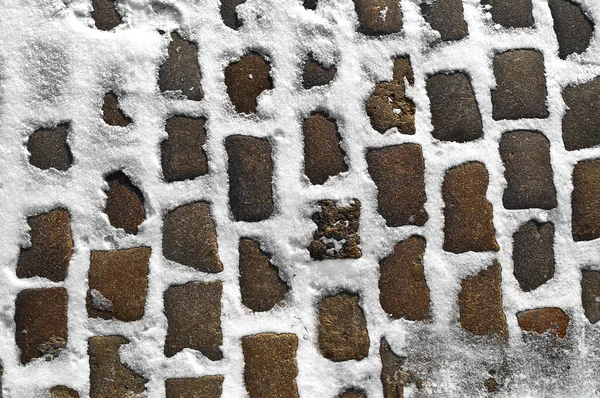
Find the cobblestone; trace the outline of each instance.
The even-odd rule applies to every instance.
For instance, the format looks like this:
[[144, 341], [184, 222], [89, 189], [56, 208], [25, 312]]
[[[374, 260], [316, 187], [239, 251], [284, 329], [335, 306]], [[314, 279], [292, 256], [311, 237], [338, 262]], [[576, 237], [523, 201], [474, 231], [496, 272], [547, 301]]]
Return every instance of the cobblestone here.
[[166, 394], [166, 398], [195, 398], [199, 397], [204, 398], [221, 398], [222, 391], [223, 377], [219, 375], [213, 376], [205, 376], [198, 378], [185, 378], [169, 379], [165, 381]]
[[334, 202], [330, 200], [318, 201], [321, 211], [313, 214], [312, 219], [317, 225], [317, 229], [313, 235], [313, 239], [308, 248], [311, 258], [316, 260], [354, 258], [360, 258], [362, 253], [358, 245], [360, 244], [360, 237], [358, 233], [360, 213], [360, 201], [355, 199], [347, 206], [340, 207]]
[[194, 118], [181, 115], [176, 115], [166, 120], [165, 130], [169, 137], [161, 143], [161, 162], [163, 174], [166, 181], [171, 182], [177, 181], [190, 180], [208, 173], [208, 163], [206, 154], [202, 146], [206, 143], [206, 137], [205, 118]]
[[[400, 6], [400, 0], [353, 0], [354, 2], [359, 24], [357, 30], [361, 33], [371, 36], [378, 36], [401, 32], [403, 25], [403, 15]], [[385, 10], [385, 18], [382, 18], [381, 12]]]
[[107, 125], [121, 127], [125, 127], [132, 123], [132, 119], [121, 110], [119, 103], [119, 98], [115, 92], [109, 90], [104, 96], [102, 109], [103, 113], [103, 120]]
[[522, 290], [526, 292], [534, 290], [548, 281], [554, 276], [555, 267], [554, 258], [554, 226], [551, 222], [542, 223], [532, 220], [522, 225], [513, 236], [513, 250], [514, 274]]
[[600, 303], [597, 299], [600, 295], [600, 271], [588, 270], [582, 270], [581, 288], [582, 292], [582, 305], [586, 316], [590, 323], [595, 324], [600, 320]]
[[50, 392], [51, 398], [79, 398], [80, 396], [78, 392], [77, 391], [65, 386], [56, 386], [51, 388]]
[[146, 217], [144, 203], [144, 196], [140, 189], [134, 185], [128, 176], [123, 171], [117, 171], [105, 177], [109, 190], [105, 191], [107, 196], [105, 210], [111, 225], [116, 228], [122, 228], [127, 234], [137, 234], [139, 225], [144, 221]]
[[567, 108], [562, 121], [562, 135], [565, 148], [570, 151], [593, 147], [600, 144], [600, 127], [596, 122], [600, 116], [600, 102], [597, 101], [598, 93], [600, 93], [600, 78], [595, 78], [585, 83], [577, 85], [568, 85], [563, 91], [563, 99]]
[[122, 19], [116, 8], [115, 0], [92, 0], [92, 5], [93, 11], [91, 12], [91, 16], [95, 22], [95, 26], [99, 29], [105, 31], [110, 31], [122, 23]]
[[403, 370], [404, 362], [406, 358], [396, 355], [391, 348], [388, 342], [382, 337], [380, 345], [380, 354], [382, 366], [381, 377], [381, 381], [383, 388], [383, 394], [384, 398], [404, 398], [404, 388], [411, 380], [411, 374]]
[[67, 138], [70, 127], [70, 123], [62, 123], [53, 128], [41, 128], [35, 131], [29, 138], [27, 142], [27, 149], [30, 153], [29, 162], [35, 167], [46, 170], [52, 168], [61, 171], [65, 171], [69, 169], [73, 161], [73, 157], [68, 143]]
[[203, 99], [204, 95], [201, 84], [202, 77], [198, 60], [198, 49], [196, 44], [183, 38], [178, 32], [171, 32], [171, 41], [168, 47], [168, 57], [164, 63], [160, 66], [158, 73], [158, 81], [159, 87], [162, 92], [167, 92], [172, 91], [181, 93], [186, 99], [190, 100], [199, 101]]
[[468, 33], [467, 25], [464, 20], [462, 0], [429, 0], [421, 4], [422, 15], [426, 22], [430, 24], [431, 28], [439, 32], [442, 41], [455, 41], [460, 40], [466, 37]]
[[554, 28], [558, 40], [559, 48], [559, 57], [563, 59], [572, 54], [576, 54], [584, 52], [587, 48], [592, 38], [594, 29], [594, 25], [590, 19], [583, 11], [581, 5], [567, 0], [549, 0], [548, 3], [554, 22]]
[[304, 144], [305, 173], [311, 183], [318, 185], [324, 184], [330, 177], [335, 176], [348, 170], [345, 160], [345, 154], [340, 147], [341, 138], [335, 120], [329, 119], [324, 113], [315, 113], [305, 119], [303, 124]]
[[600, 214], [597, 210], [600, 206], [600, 160], [595, 160], [591, 161], [583, 161], [576, 164], [573, 171], [572, 212], [572, 236], [575, 241], [587, 241], [596, 239], [600, 237]]
[[243, 4], [247, 0], [221, 0], [221, 4], [220, 11], [222, 20], [225, 25], [232, 29], [236, 30], [240, 28], [242, 24], [238, 17], [236, 9], [237, 6]]
[[525, 331], [532, 332], [539, 334], [549, 333], [561, 339], [565, 337], [569, 323], [569, 318], [561, 308], [540, 308], [536, 309], [528, 310], [517, 313], [517, 318], [519, 326]]
[[532, 13], [532, 4], [531, 0], [513, 0], [509, 1], [505, 0], [482, 0], [482, 5], [487, 5], [491, 6], [490, 12], [492, 17], [493, 22], [508, 28], [523, 28], [532, 27], [534, 24], [534, 19]]
[[309, 89], [318, 86], [322, 86], [330, 84], [336, 76], [337, 70], [336, 66], [334, 65], [327, 67], [322, 64], [314, 58], [311, 54], [306, 62], [305, 62], [303, 70], [303, 89]]
[[270, 63], [261, 55], [256, 53], [250, 53], [243, 56], [240, 60], [229, 65], [225, 70], [225, 83], [229, 97], [236, 111], [242, 113], [248, 114], [255, 113], [257, 110], [259, 96], [263, 91], [272, 89], [273, 85], [270, 77], [271, 69]]
[[366, 398], [365, 392], [358, 390], [351, 389], [353, 390], [348, 390], [339, 395], [338, 398]]

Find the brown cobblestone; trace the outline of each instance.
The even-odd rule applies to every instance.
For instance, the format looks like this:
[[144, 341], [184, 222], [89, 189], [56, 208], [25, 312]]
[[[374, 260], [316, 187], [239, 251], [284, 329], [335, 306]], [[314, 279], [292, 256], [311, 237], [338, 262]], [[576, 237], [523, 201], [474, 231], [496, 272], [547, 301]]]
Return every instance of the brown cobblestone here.
[[60, 171], [64, 171], [68, 170], [72, 163], [73, 157], [69, 146], [67, 142], [67, 138], [70, 127], [70, 123], [62, 123], [54, 128], [40, 128], [30, 135], [27, 144], [27, 149], [30, 153], [29, 162], [34, 166], [41, 169], [48, 169], [53, 168]]
[[600, 237], [600, 212], [597, 211], [600, 207], [600, 160], [594, 160], [592, 161], [582, 161], [576, 164], [573, 171], [572, 213], [572, 236], [575, 241], [589, 241]]
[[113, 126], [125, 127], [132, 123], [131, 118], [127, 115], [120, 109], [119, 100], [117, 94], [111, 91], [104, 95], [102, 111], [103, 109], [103, 119], [106, 124]]
[[518, 323], [522, 330], [539, 334], [550, 333], [561, 339], [565, 337], [569, 323], [569, 318], [561, 308], [540, 308], [523, 311], [516, 314], [517, 316]]
[[321, 86], [330, 84], [335, 77], [338, 69], [333, 65], [326, 67], [319, 62], [310, 55], [303, 68], [303, 89], [309, 89], [316, 86]]
[[51, 388], [50, 392], [51, 398], [79, 398], [80, 396], [78, 392], [66, 386], [55, 386]]
[[317, 202], [322, 210], [313, 214], [312, 219], [317, 225], [317, 229], [313, 235], [313, 239], [308, 248], [311, 258], [317, 260], [332, 259], [355, 258], [360, 258], [362, 253], [358, 245], [360, 244], [360, 237], [358, 233], [360, 214], [360, 201], [355, 198], [351, 204], [345, 207], [338, 207], [332, 200], [324, 200]]
[[119, 13], [117, 12], [115, 0], [92, 0], [92, 5], [93, 11], [91, 12], [91, 16], [95, 22], [95, 26], [100, 30], [106, 31], [110, 31], [121, 23], [122, 19]]
[[139, 225], [144, 221], [146, 217], [144, 203], [144, 196], [140, 189], [133, 184], [128, 176], [120, 170], [107, 176], [106, 181], [108, 185], [108, 190], [106, 192], [107, 197], [105, 211], [112, 226], [116, 228], [122, 228], [127, 234], [137, 234]]
[[411, 374], [403, 370], [403, 366], [405, 358], [395, 354], [386, 340], [382, 337], [380, 344], [380, 355], [382, 364], [381, 379], [383, 390], [383, 394], [384, 398], [404, 398], [404, 386], [410, 382], [412, 378]]
[[497, 388], [497, 383], [494, 377], [492, 376], [490, 376], [485, 382], [484, 384], [488, 392], [491, 393], [495, 392]]
[[166, 181], [170, 182], [177, 181], [190, 180], [208, 173], [208, 165], [206, 153], [203, 148], [206, 140], [205, 118], [194, 118], [181, 115], [176, 115], [166, 120], [165, 129], [168, 134], [168, 139], [164, 140], [161, 145], [161, 160], [163, 175]]
[[171, 32], [171, 41], [168, 47], [168, 57], [164, 63], [160, 66], [158, 73], [158, 81], [159, 87], [162, 92], [169, 91], [179, 91], [189, 100], [199, 101], [203, 99], [204, 94], [202, 89], [201, 82], [202, 77], [198, 61], [198, 50], [197, 45], [193, 42], [183, 39], [178, 32]]
[[565, 59], [568, 55], [581, 53], [586, 50], [593, 36], [594, 26], [592, 22], [583, 11], [581, 5], [575, 3], [567, 0], [549, 0], [548, 3], [554, 23], [554, 29], [558, 40], [559, 48], [559, 57]]
[[582, 84], [568, 86], [563, 89], [563, 99], [567, 108], [562, 121], [562, 136], [565, 148], [570, 151], [593, 147], [600, 144], [600, 126], [597, 122], [600, 118], [600, 103], [597, 99], [600, 92], [600, 76]]
[[166, 398], [221, 398], [222, 390], [222, 386], [224, 378], [220, 375], [214, 375], [197, 378], [183, 378], [169, 379], [165, 380]]
[[596, 324], [600, 319], [600, 302], [597, 297], [600, 297], [600, 272], [591, 270], [582, 270], [581, 288], [582, 290], [582, 305], [586, 316], [591, 324]]
[[366, 394], [362, 391], [354, 389], [352, 389], [344, 392], [339, 395], [338, 398], [367, 398]]
[[533, 26], [534, 22], [532, 14], [532, 5], [531, 0], [482, 0], [482, 5], [491, 5], [492, 7], [490, 11], [493, 22], [509, 28], [524, 28]]
[[[401, 32], [402, 28], [403, 16], [399, 0], [353, 0], [358, 18], [359, 25], [357, 30], [365, 35], [376, 36]], [[384, 19], [380, 13], [387, 9]]]
[[224, 24], [230, 28], [236, 30], [240, 28], [242, 24], [238, 17], [236, 9], [237, 6], [243, 4], [247, 0], [221, 0], [220, 13]]
[[257, 99], [262, 92], [273, 88], [270, 72], [271, 67], [269, 62], [262, 56], [256, 53], [249, 53], [244, 56], [237, 62], [231, 63], [225, 70], [225, 83], [229, 97], [234, 107], [237, 112], [249, 114], [257, 111]]
[[421, 10], [425, 20], [432, 28], [440, 33], [442, 41], [455, 41], [460, 40], [467, 36], [468, 32], [466, 22], [464, 21], [462, 0], [431, 0], [421, 4]]
[[326, 182], [330, 176], [334, 176], [340, 173], [348, 170], [345, 160], [345, 154], [340, 147], [341, 137], [339, 134], [336, 122], [327, 118], [323, 113], [316, 113], [304, 120], [303, 125], [304, 141], [305, 173], [312, 184], [322, 184]]
[[514, 274], [522, 290], [526, 292], [534, 290], [545, 283], [553, 277], [555, 269], [553, 243], [554, 245], [554, 226], [551, 222], [542, 223], [532, 220], [522, 225], [519, 229], [513, 236], [513, 250]]

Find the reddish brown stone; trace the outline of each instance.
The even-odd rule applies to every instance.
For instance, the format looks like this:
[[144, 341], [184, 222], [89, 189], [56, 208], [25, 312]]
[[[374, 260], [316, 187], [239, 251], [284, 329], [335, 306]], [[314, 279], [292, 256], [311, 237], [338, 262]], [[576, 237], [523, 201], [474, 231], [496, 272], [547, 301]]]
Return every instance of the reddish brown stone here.
[[198, 49], [196, 43], [183, 39], [178, 32], [171, 32], [171, 41], [168, 47], [168, 57], [164, 63], [160, 66], [158, 73], [158, 83], [161, 91], [178, 91], [189, 100], [200, 101], [204, 96], [201, 84], [201, 73], [198, 61]]
[[369, 150], [366, 156], [369, 174], [377, 186], [378, 211], [386, 221], [386, 226], [395, 227], [407, 225], [414, 225], [423, 226], [429, 218], [424, 208], [426, 200], [424, 177], [424, 161], [421, 146], [417, 144], [405, 144]]
[[115, 126], [124, 127], [128, 126], [132, 122], [131, 118], [124, 113], [120, 108], [118, 96], [114, 92], [110, 91], [104, 95], [103, 106], [102, 108], [103, 112], [103, 119], [105, 123], [111, 126]]
[[115, 319], [127, 322], [141, 319], [144, 314], [148, 283], [149, 260], [152, 250], [148, 247], [136, 247], [136, 248], [106, 251], [90, 251], [90, 265], [88, 277], [87, 310], [90, 317], [109, 319]]
[[358, 233], [360, 214], [360, 202], [355, 198], [351, 204], [345, 207], [338, 207], [332, 200], [325, 200], [317, 202], [322, 210], [313, 214], [312, 219], [317, 225], [317, 229], [313, 234], [313, 240], [309, 245], [308, 250], [312, 258], [316, 260], [351, 258], [360, 258], [362, 253], [358, 245], [360, 244], [360, 237]]
[[549, 0], [548, 2], [554, 23], [554, 29], [558, 40], [559, 48], [559, 57], [565, 59], [568, 55], [582, 53], [587, 49], [592, 38], [594, 29], [594, 25], [591, 20], [584, 12], [580, 4], [567, 0]]
[[498, 261], [494, 260], [492, 265], [480, 272], [478, 275], [467, 278], [461, 282], [461, 291], [458, 296], [459, 314], [459, 323], [465, 330], [475, 335], [485, 335], [498, 337], [503, 340], [508, 339], [508, 333], [506, 319], [505, 315], [503, 311], [501, 281], [501, 267]]
[[43, 358], [50, 360], [57, 357], [66, 346], [67, 338], [67, 291], [63, 288], [44, 288], [42, 289], [27, 289], [18, 293], [15, 302], [15, 335], [16, 343], [20, 350], [20, 362], [24, 365], [37, 358]]
[[431, 28], [439, 32], [441, 36], [441, 41], [453, 41], [460, 40], [467, 36], [468, 32], [466, 22], [464, 21], [462, 0], [431, 0], [421, 4], [421, 11], [426, 22], [430, 24]]
[[28, 218], [27, 222], [30, 228], [30, 235], [31, 247], [21, 249], [17, 263], [16, 273], [18, 278], [43, 277], [55, 282], [62, 281], [66, 278], [69, 264], [73, 250], [73, 242], [71, 232], [69, 211], [63, 209], [56, 209], [49, 212]]
[[600, 237], [600, 213], [598, 210], [600, 207], [600, 159], [591, 161], [582, 161], [576, 164], [573, 171], [572, 213], [572, 236], [575, 241], [587, 241], [596, 239]]
[[144, 196], [140, 189], [133, 184], [128, 176], [120, 170], [107, 176], [106, 181], [108, 185], [108, 190], [106, 192], [107, 197], [105, 211], [112, 226], [116, 228], [122, 228], [127, 234], [137, 234], [139, 225], [145, 220]]
[[219, 347], [222, 343], [221, 320], [221, 307], [222, 281], [205, 283], [193, 282], [182, 285], [172, 285], [164, 293], [164, 309], [168, 324], [166, 339], [164, 348], [165, 356], [170, 357], [187, 348], [199, 351], [208, 358], [213, 361], [222, 359], [222, 353]]
[[591, 270], [582, 270], [581, 288], [582, 290], [582, 305], [586, 316], [591, 324], [596, 324], [600, 319], [600, 272]]
[[554, 226], [551, 222], [541, 223], [533, 220], [523, 224], [513, 236], [513, 250], [514, 274], [522, 290], [526, 292], [533, 290], [542, 285], [552, 278], [555, 270], [553, 245], [554, 243]]
[[32, 165], [41, 169], [48, 169], [53, 168], [60, 171], [65, 171], [71, 166], [73, 157], [68, 144], [66, 140], [70, 127], [69, 123], [62, 123], [51, 129], [42, 128], [35, 131], [29, 138], [27, 144], [27, 149], [30, 154], [29, 161]]
[[225, 70], [225, 83], [229, 97], [234, 107], [237, 112], [249, 114], [257, 111], [257, 100], [262, 91], [273, 89], [270, 73], [270, 63], [261, 55], [254, 53], [249, 53], [244, 56], [238, 61], [230, 64]]
[[445, 204], [444, 211], [445, 222], [444, 227], [445, 238], [443, 247], [445, 251], [460, 253], [471, 251], [479, 252], [486, 251], [498, 251], [499, 247], [496, 241], [493, 220], [493, 213], [492, 204], [485, 198], [488, 184], [488, 174], [484, 164], [477, 162], [470, 162], [448, 170], [444, 178], [442, 189], [443, 200]]
[[337, 70], [335, 66], [326, 67], [316, 60], [311, 55], [308, 60], [304, 65], [303, 72], [303, 85], [304, 89], [309, 89], [316, 86], [321, 86], [329, 84], [334, 78], [336, 74]]
[[600, 124], [596, 122], [600, 119], [600, 101], [598, 100], [600, 91], [600, 77], [598, 77], [582, 84], [566, 86], [563, 92], [563, 99], [567, 108], [562, 121], [562, 136], [565, 148], [570, 151], [593, 147], [600, 145]]
[[236, 30], [240, 28], [242, 24], [238, 17], [237, 10], [236, 11], [237, 6], [243, 4], [247, 0], [221, 0], [220, 13], [224, 24], [230, 28]]
[[206, 140], [205, 118], [195, 118], [179, 115], [167, 119], [165, 129], [168, 134], [168, 139], [164, 140], [161, 145], [161, 160], [163, 175], [166, 181], [170, 182], [177, 181], [189, 180], [208, 173], [208, 167], [206, 154], [203, 148]]
[[412, 381], [412, 375], [402, 369], [406, 358], [396, 355], [383, 337], [380, 343], [380, 355], [382, 364], [381, 379], [383, 390], [383, 394], [384, 398], [404, 398], [404, 387]]
[[110, 31], [121, 23], [122, 19], [119, 13], [117, 12], [115, 0], [92, 0], [92, 5], [93, 11], [91, 12], [91, 16], [95, 22], [95, 26], [99, 29], [105, 31]]
[[534, 22], [532, 14], [532, 5], [531, 0], [482, 0], [482, 5], [491, 5], [491, 11], [492, 21], [505, 27], [514, 28], [524, 28], [533, 26]]
[[375, 36], [397, 33], [402, 30], [402, 25], [403, 15], [400, 7], [400, 0], [354, 0], [355, 8], [359, 21], [358, 31], [366, 35]]
[[181, 206], [171, 211], [164, 217], [162, 246], [164, 257], [171, 260], [196, 269], [203, 272], [217, 273], [222, 271], [223, 267], [219, 258], [215, 226], [210, 214], [210, 204], [205, 202], [197, 202]]
[[198, 378], [183, 378], [169, 379], [165, 380], [166, 398], [221, 398], [223, 380], [224, 380], [223, 376], [217, 375], [212, 376], [205, 376]]
[[550, 333], [561, 339], [565, 337], [569, 323], [569, 318], [561, 308], [539, 308], [518, 312], [517, 317], [518, 323], [522, 330], [539, 334]]
[[51, 388], [50, 392], [51, 398], [79, 398], [79, 394], [77, 391], [70, 388], [66, 386], [55, 386]]
[[316, 113], [304, 120], [303, 127], [304, 139], [305, 173], [312, 184], [322, 184], [326, 182], [330, 176], [334, 176], [348, 169], [344, 159], [345, 154], [340, 147], [341, 138], [339, 134], [336, 122], [327, 118], [323, 113]]
[[497, 387], [497, 383], [494, 377], [489, 377], [484, 383], [487, 390], [487, 391], [491, 393], [496, 391]]
[[351, 390], [347, 390], [339, 395], [338, 398], [367, 398], [366, 394], [363, 391], [355, 389], [349, 389]]
[[244, 378], [246, 389], [250, 398], [299, 398], [296, 380], [298, 372], [296, 361], [296, 356], [298, 341], [296, 334], [284, 334], [262, 333], [260, 334], [242, 337], [242, 347], [244, 358]]

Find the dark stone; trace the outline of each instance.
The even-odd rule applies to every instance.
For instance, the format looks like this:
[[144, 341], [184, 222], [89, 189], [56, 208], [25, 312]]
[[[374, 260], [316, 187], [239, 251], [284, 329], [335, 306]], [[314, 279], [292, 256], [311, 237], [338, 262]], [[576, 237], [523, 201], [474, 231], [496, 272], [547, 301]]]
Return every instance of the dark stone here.
[[206, 141], [206, 137], [205, 118], [195, 118], [178, 115], [167, 119], [165, 129], [168, 134], [168, 139], [164, 140], [161, 145], [161, 160], [163, 175], [166, 181], [171, 182], [175, 181], [192, 180], [197, 177], [208, 173], [208, 168], [207, 157], [203, 147]]
[[424, 162], [421, 145], [416, 144], [404, 144], [400, 145], [368, 150], [366, 157], [369, 173], [377, 187], [378, 211], [386, 221], [388, 227], [397, 227], [407, 225], [423, 226], [429, 218], [424, 208], [426, 200], [424, 177]]
[[190, 41], [184, 39], [176, 32], [171, 32], [171, 42], [168, 47], [168, 57], [164, 63], [160, 66], [158, 73], [159, 78], [158, 83], [161, 91], [180, 91], [188, 100], [201, 101], [204, 95], [201, 85], [201, 73], [198, 61], [198, 50], [196, 44]]
[[526, 292], [534, 290], [545, 283], [553, 277], [555, 269], [553, 243], [554, 245], [554, 226], [551, 222], [542, 223], [532, 220], [522, 225], [519, 229], [513, 236], [513, 250], [514, 274], [522, 290]]
[[582, 305], [586, 316], [591, 324], [596, 324], [600, 319], [600, 300], [598, 299], [600, 296], [600, 271], [586, 270], [582, 270], [581, 288], [582, 290]]
[[491, 376], [486, 380], [484, 384], [488, 392], [492, 393], [496, 391], [497, 387], [497, 383], [494, 377]]
[[421, 11], [426, 22], [430, 24], [431, 28], [439, 32], [441, 36], [441, 41], [455, 41], [460, 40], [467, 36], [468, 32], [466, 22], [464, 21], [462, 0], [427, 0], [429, 1], [421, 4]]
[[338, 207], [332, 200], [324, 200], [317, 202], [322, 210], [313, 214], [312, 219], [317, 225], [317, 229], [313, 235], [313, 239], [308, 248], [311, 258], [317, 260], [332, 259], [355, 258], [360, 258], [362, 253], [358, 245], [360, 244], [360, 237], [358, 233], [360, 214], [360, 201], [356, 199], [347, 207]]
[[121, 171], [117, 171], [105, 177], [108, 185], [108, 190], [106, 192], [107, 197], [105, 211], [112, 226], [116, 228], [122, 228], [127, 234], [137, 234], [139, 225], [144, 221], [146, 217], [144, 203], [144, 196], [140, 189], [134, 185], [126, 174]]
[[315, 113], [303, 121], [304, 147], [304, 170], [311, 183], [320, 185], [326, 182], [330, 176], [334, 176], [340, 173], [348, 170], [345, 160], [345, 154], [340, 147], [341, 137], [339, 134], [337, 125], [335, 121], [327, 118], [323, 113]]
[[534, 22], [532, 14], [532, 5], [531, 0], [482, 0], [482, 5], [491, 5], [492, 7], [490, 11], [493, 22], [508, 28], [524, 28], [533, 26]]
[[546, 102], [547, 93], [545, 75], [544, 62], [542, 54], [536, 50], [526, 49], [518, 49], [495, 54], [493, 62], [493, 68], [496, 81], [496, 89], [491, 91], [492, 106], [492, 115], [494, 120], [506, 119], [537, 118], [547, 118], [549, 114]]
[[115, 126], [124, 127], [128, 126], [132, 121], [130, 117], [128, 116], [120, 109], [118, 96], [114, 92], [110, 91], [104, 95], [103, 106], [102, 108], [103, 112], [103, 119], [105, 123], [111, 126]]
[[237, 6], [243, 4], [247, 0], [221, 0], [220, 14], [224, 24], [230, 28], [236, 30], [240, 28], [242, 24], [238, 17], [237, 11], [236, 10]]
[[364, 391], [355, 389], [351, 389], [345, 391], [339, 395], [338, 396], [337, 398], [367, 398], [366, 394]]
[[[400, 6], [400, 0], [353, 0], [359, 23], [358, 31], [366, 35], [375, 36], [384, 35], [401, 32], [403, 16]], [[385, 17], [382, 17], [382, 12], [385, 12]]]
[[69, 123], [61, 123], [56, 128], [50, 129], [41, 128], [35, 131], [29, 138], [27, 144], [27, 149], [30, 153], [29, 162], [34, 166], [41, 169], [48, 169], [53, 168], [60, 171], [66, 171], [72, 165], [73, 157], [70, 148], [67, 142], [67, 138], [70, 127]]
[[462, 72], [455, 72], [447, 73], [443, 72], [429, 76], [426, 82], [426, 89], [430, 100], [431, 120], [433, 126], [432, 137], [444, 141], [465, 142], [474, 140], [483, 136], [483, 129], [481, 116], [471, 83], [468, 75]]
[[166, 398], [221, 398], [222, 390], [222, 386], [224, 378], [220, 375], [212, 375], [195, 378], [178, 378], [165, 380]]
[[110, 31], [121, 23], [122, 19], [119, 13], [117, 12], [115, 0], [92, 0], [92, 5], [93, 11], [91, 12], [91, 16], [95, 22], [95, 26], [99, 29], [105, 31]]
[[269, 218], [273, 211], [272, 183], [273, 165], [271, 154], [271, 146], [268, 140], [249, 136], [234, 135], [226, 138], [225, 145], [228, 156], [229, 194], [230, 208], [234, 218], [237, 221], [257, 222]]
[[309, 89], [316, 86], [321, 86], [330, 84], [334, 78], [337, 72], [337, 70], [335, 66], [326, 67], [316, 60], [311, 55], [308, 60], [304, 65], [303, 72], [303, 85], [304, 89]]
[[270, 63], [264, 59], [261, 55], [254, 53], [245, 54], [239, 61], [230, 64], [225, 70], [225, 83], [229, 97], [234, 107], [237, 112], [249, 114], [257, 111], [257, 99], [262, 92], [273, 88], [270, 72]]
[[518, 323], [522, 330], [539, 334], [549, 333], [561, 339], [565, 337], [569, 323], [569, 318], [561, 308], [539, 308], [519, 312], [516, 314]]
[[382, 338], [380, 344], [380, 355], [382, 364], [381, 381], [383, 388], [383, 398], [404, 398], [404, 386], [410, 383], [412, 379], [412, 375], [402, 369], [406, 358], [396, 355], [393, 351], [390, 346], [384, 338]]
[[580, 5], [568, 0], [549, 0], [548, 2], [554, 23], [554, 29], [558, 40], [559, 48], [559, 57], [565, 59], [568, 55], [582, 53], [587, 49], [592, 38], [594, 29], [594, 25], [590, 19], [583, 11]]
[[573, 171], [572, 213], [572, 236], [575, 241], [587, 241], [596, 239], [600, 237], [600, 213], [598, 210], [600, 207], [600, 160], [594, 160], [590, 161], [582, 161], [576, 164]]
[[566, 86], [563, 92], [563, 99], [567, 108], [562, 121], [562, 136], [565, 148], [570, 151], [593, 147], [600, 145], [600, 124], [596, 122], [600, 119], [600, 76], [594, 79], [582, 84]]
[[307, 9], [314, 10], [316, 10], [318, 4], [318, 0], [304, 0], [303, 2], [303, 6]]
[[66, 386], [55, 386], [51, 388], [50, 392], [51, 398], [78, 398], [80, 397], [78, 392]]

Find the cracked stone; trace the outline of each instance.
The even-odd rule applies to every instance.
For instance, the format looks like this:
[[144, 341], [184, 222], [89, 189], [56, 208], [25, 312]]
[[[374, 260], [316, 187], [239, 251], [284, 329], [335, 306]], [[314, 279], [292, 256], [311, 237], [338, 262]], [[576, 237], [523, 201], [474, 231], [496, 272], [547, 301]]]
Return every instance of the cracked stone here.
[[426, 22], [430, 24], [431, 28], [439, 32], [441, 36], [441, 41], [455, 41], [460, 40], [467, 36], [468, 32], [466, 22], [464, 21], [462, 0], [431, 0], [421, 4], [421, 11]]
[[359, 25], [357, 30], [361, 33], [371, 36], [377, 36], [395, 33], [402, 31], [403, 23], [403, 16], [400, 4], [400, 0], [353, 0], [358, 18]]
[[561, 339], [565, 337], [569, 323], [569, 318], [561, 308], [539, 308], [519, 312], [516, 314], [518, 323], [522, 330], [539, 334], [549, 333]]
[[308, 247], [311, 258], [317, 260], [332, 259], [355, 258], [360, 258], [362, 253], [358, 245], [360, 244], [360, 237], [358, 233], [360, 214], [360, 200], [354, 199], [349, 206], [339, 207], [332, 200], [324, 200], [317, 202], [322, 210], [313, 214], [312, 219], [317, 225], [317, 229], [313, 234], [313, 240]]
[[600, 212], [597, 211], [600, 207], [600, 160], [593, 160], [591, 161], [582, 161], [577, 163], [574, 168], [573, 173], [572, 210], [572, 236], [575, 241], [587, 241], [596, 239], [600, 237]]
[[262, 92], [273, 88], [270, 72], [271, 67], [269, 62], [262, 56], [256, 53], [250, 53], [245, 55], [238, 61], [230, 64], [225, 70], [225, 83], [229, 97], [236, 111], [242, 113], [248, 114], [255, 113], [257, 109], [257, 102], [258, 98]]
[[181, 37], [178, 32], [171, 32], [171, 41], [168, 47], [168, 57], [164, 63], [160, 66], [158, 73], [158, 81], [159, 87], [162, 92], [169, 91], [178, 91], [189, 100], [199, 101], [203, 99], [204, 94], [201, 85], [201, 81], [202, 77], [198, 60], [198, 49], [196, 44]]
[[165, 130], [168, 134], [168, 138], [161, 143], [161, 162], [164, 179], [169, 182], [191, 180], [208, 173], [208, 165], [206, 153], [203, 147], [206, 141], [206, 137], [205, 118], [196, 118], [179, 115], [168, 118], [165, 125]]
[[324, 183], [331, 177], [348, 170], [348, 166], [345, 162], [345, 154], [340, 147], [341, 138], [335, 120], [328, 119], [325, 114], [319, 113], [315, 113], [303, 121], [304, 145], [304, 170], [312, 185], [319, 185]]
[[211, 375], [197, 378], [177, 378], [165, 380], [166, 398], [221, 398], [222, 390], [222, 386], [224, 378], [220, 375]]
[[554, 29], [558, 40], [559, 48], [559, 58], [566, 59], [568, 55], [583, 53], [589, 45], [593, 35], [594, 29], [594, 25], [591, 20], [584, 12], [580, 5], [568, 0], [549, 0], [548, 3], [554, 23]]
[[73, 157], [69, 146], [67, 142], [67, 138], [70, 127], [70, 123], [62, 123], [54, 128], [40, 128], [30, 135], [27, 144], [27, 149], [30, 154], [29, 161], [35, 167], [46, 170], [52, 168], [61, 171], [67, 171], [73, 162]]
[[522, 290], [526, 292], [532, 291], [550, 280], [554, 275], [555, 267], [553, 246], [554, 244], [554, 226], [551, 222], [541, 223], [531, 220], [521, 226], [513, 236], [513, 250], [514, 274]]
[[119, 99], [116, 93], [109, 91], [104, 96], [102, 109], [103, 111], [103, 119], [105, 123], [111, 126], [125, 127], [132, 123], [132, 119], [121, 110], [119, 103]]
[[107, 196], [105, 209], [104, 211], [108, 216], [110, 224], [116, 228], [122, 228], [128, 234], [137, 234], [139, 225], [145, 221], [146, 216], [144, 204], [145, 203], [144, 196], [140, 189], [134, 185], [128, 176], [121, 171], [116, 171], [105, 177], [109, 188], [105, 192]]

